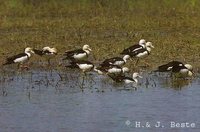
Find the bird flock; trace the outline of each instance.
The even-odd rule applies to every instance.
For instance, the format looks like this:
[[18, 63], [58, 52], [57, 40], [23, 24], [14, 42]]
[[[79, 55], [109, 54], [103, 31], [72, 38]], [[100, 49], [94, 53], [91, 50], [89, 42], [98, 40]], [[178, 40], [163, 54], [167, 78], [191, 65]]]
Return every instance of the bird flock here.
[[[63, 55], [62, 61], [68, 60], [68, 65], [64, 66], [67, 68], [77, 68], [81, 70], [84, 74], [86, 77], [86, 73], [90, 71], [94, 71], [98, 73], [98, 74], [105, 75], [112, 79], [112, 80], [116, 82], [128, 84], [132, 84], [133, 87], [136, 87], [138, 81], [137, 79], [142, 77], [139, 73], [135, 72], [132, 75], [132, 77], [127, 76], [126, 74], [130, 71], [128, 67], [124, 67], [125, 64], [130, 60], [136, 59], [135, 64], [134, 63], [135, 67], [139, 62], [139, 59], [146, 57], [151, 53], [152, 48], [154, 48], [152, 42], [147, 42], [143, 39], [141, 39], [138, 44], [135, 44], [125, 49], [120, 53], [124, 57], [115, 57], [106, 59], [103, 61], [97, 66], [96, 66], [91, 62], [87, 59], [91, 53], [92, 51], [89, 45], [85, 45], [80, 49], [66, 51]], [[56, 56], [58, 52], [56, 48], [48, 47], [44, 47], [42, 50], [34, 49], [27, 47], [24, 52], [7, 58], [3, 66], [11, 64], [16, 63], [18, 64], [18, 68], [28, 68], [28, 66], [25, 66], [24, 63], [29, 60], [32, 54], [36, 54], [42, 57], [45, 56], [45, 58], [47, 58], [48, 63], [50, 66], [50, 60], [51, 58]], [[153, 71], [156, 72], [168, 72], [177, 77], [189, 77], [193, 76], [193, 69], [191, 65], [189, 64], [185, 64], [179, 61], [172, 61], [165, 64], [158, 66], [156, 70]]]

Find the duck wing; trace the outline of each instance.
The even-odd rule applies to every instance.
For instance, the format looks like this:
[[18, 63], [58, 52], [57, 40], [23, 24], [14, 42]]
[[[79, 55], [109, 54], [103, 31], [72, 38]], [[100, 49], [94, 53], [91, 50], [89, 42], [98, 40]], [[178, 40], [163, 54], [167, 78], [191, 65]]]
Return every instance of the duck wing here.
[[136, 45], [133, 45], [123, 50], [120, 54], [128, 54], [135, 51], [143, 48], [144, 47], [138, 44], [134, 44]]
[[44, 55], [43, 51], [41, 50], [33, 49], [34, 53], [40, 56]]

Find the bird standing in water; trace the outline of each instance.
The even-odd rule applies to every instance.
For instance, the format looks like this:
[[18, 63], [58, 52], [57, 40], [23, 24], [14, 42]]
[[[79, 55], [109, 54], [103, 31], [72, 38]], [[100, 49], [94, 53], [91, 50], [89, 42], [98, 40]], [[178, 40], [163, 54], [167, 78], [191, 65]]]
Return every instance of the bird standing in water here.
[[119, 75], [115, 76], [117, 75], [108, 74], [109, 77], [114, 81], [119, 83], [123, 83], [122, 82], [126, 84], [132, 84], [132, 87], [136, 88], [137, 84], [138, 84], [138, 80], [137, 77], [141, 78], [143, 77], [138, 74], [140, 73], [135, 72], [137, 73], [133, 73], [132, 75], [132, 79], [131, 77], [127, 77], [124, 75]]
[[103, 64], [105, 65], [100, 65], [99, 67], [95, 67], [94, 70], [99, 74], [105, 74], [103, 73], [108, 74], [123, 74], [129, 72], [129, 68], [125, 67], [121, 67], [117, 65], [107, 64]]
[[71, 60], [70, 65], [65, 66], [68, 68], [73, 68], [71, 69], [76, 68], [77, 68], [81, 70], [82, 70], [82, 71], [84, 75], [83, 76], [83, 80], [81, 86], [81, 88], [83, 88], [84, 82], [86, 76], [86, 72], [92, 71], [94, 68], [94, 64], [92, 62], [84, 60], [75, 60], [77, 61], [72, 61]]
[[179, 61], [172, 61], [170, 62], [166, 63], [168, 64], [164, 64], [160, 66], [158, 66], [157, 70], [154, 71], [157, 72], [172, 72], [170, 73], [174, 74], [175, 77], [191, 77], [193, 74], [192, 69], [193, 71], [193, 69], [192, 65], [188, 64], [185, 64]]
[[131, 57], [129, 55], [125, 55], [123, 58], [119, 57], [115, 57], [104, 60], [100, 65], [102, 66], [105, 65], [110, 65], [108, 64], [113, 65], [121, 66], [125, 64], [126, 64], [127, 60]]

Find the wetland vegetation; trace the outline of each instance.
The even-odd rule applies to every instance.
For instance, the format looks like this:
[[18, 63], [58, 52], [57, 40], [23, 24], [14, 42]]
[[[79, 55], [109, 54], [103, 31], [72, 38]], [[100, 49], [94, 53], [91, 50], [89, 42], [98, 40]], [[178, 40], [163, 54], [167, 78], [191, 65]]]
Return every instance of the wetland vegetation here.
[[[106, 58], [119, 55], [122, 50], [127, 47], [138, 42], [142, 38], [152, 42], [155, 47], [152, 52], [150, 57], [147, 57], [146, 61], [153, 67], [164, 62], [172, 60], [180, 60], [190, 63], [196, 67], [199, 67], [198, 59], [199, 61], [200, 41], [200, 23], [199, 25], [200, 18], [199, 9], [200, 2], [196, 0], [147, 0], [85, 0], [60, 0], [56, 1], [52, 0], [8, 0], [4, 1], [2, 0], [0, 7], [0, 48], [0, 62], [3, 62], [6, 57], [23, 51], [24, 48], [28, 46], [40, 49], [45, 46], [55, 46], [58, 50], [60, 54], [60, 59], [65, 50], [69, 50], [82, 47], [85, 44], [89, 44], [93, 50], [92, 54], [91, 61], [100, 61]], [[31, 63], [38, 59], [36, 56], [31, 58]]]

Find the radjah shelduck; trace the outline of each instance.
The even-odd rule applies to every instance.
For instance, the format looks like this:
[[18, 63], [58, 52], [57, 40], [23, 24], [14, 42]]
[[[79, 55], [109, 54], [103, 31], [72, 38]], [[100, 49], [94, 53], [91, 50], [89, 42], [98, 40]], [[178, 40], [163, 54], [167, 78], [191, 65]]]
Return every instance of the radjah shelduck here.
[[47, 46], [45, 48], [44, 46], [42, 50], [34, 49], [32, 50], [36, 53], [35, 54], [42, 56], [47, 55], [57, 55], [57, 49], [56, 48], [52, 48]]
[[35, 54], [40, 55], [38, 56], [43, 56], [47, 59], [49, 66], [50, 64], [50, 59], [56, 55], [57, 55], [57, 49], [53, 47], [50, 47], [46, 46], [45, 48], [44, 46], [42, 50], [40, 50], [34, 49]]
[[109, 64], [105, 64], [103, 65], [98, 66], [100, 67], [95, 67], [94, 70], [99, 74], [123, 74], [129, 72], [129, 68], [125, 67], [121, 67], [117, 65]]
[[67, 59], [72, 60], [81, 60], [88, 57], [88, 56], [92, 50], [91, 50], [89, 45], [84, 45], [82, 49], [79, 49], [70, 51], [66, 51], [64, 54], [64, 56], [63, 60]]
[[[24, 53], [21, 53], [7, 58], [5, 63], [2, 65], [7, 65], [15, 63], [16, 63], [20, 64], [18, 66], [19, 69], [20, 67], [23, 68], [22, 64], [27, 61], [28, 61], [31, 56], [31, 53], [34, 53], [33, 49], [29, 47], [28, 47], [26, 48], [25, 49]], [[29, 68], [26, 66], [24, 66], [24, 68]]]
[[123, 65], [127, 62], [130, 57], [129, 55], [125, 55], [124, 57], [115, 57], [104, 60], [100, 65], [102, 66], [106, 65], [110, 65], [108, 64], [113, 65], [122, 66]]
[[145, 48], [146, 42], [144, 39], [141, 39], [138, 44], [133, 45], [123, 50], [120, 54], [126, 55], [131, 53], [132, 52], [133, 52], [140, 49]]
[[94, 64], [92, 62], [84, 60], [74, 60], [76, 61], [71, 61], [69, 65], [68, 65], [65, 67], [72, 68], [77, 68], [81, 70], [82, 70], [83, 73], [85, 73], [93, 70], [94, 68]]
[[137, 58], [137, 60], [135, 64], [136, 66], [140, 58], [143, 58], [148, 56], [151, 52], [151, 48], [154, 48], [154, 45], [153, 47], [152, 42], [147, 42], [145, 46], [145, 48], [143, 48], [136, 50], [135, 51], [128, 54], [129, 55], [134, 58]]
[[171, 72], [175, 74], [175, 76], [184, 77], [189, 77], [193, 75], [193, 71], [192, 73], [193, 68], [192, 65], [188, 64], [185, 64], [179, 61], [173, 61], [169, 62], [160, 66], [158, 66], [157, 70], [154, 71], [159, 72]]
[[139, 75], [140, 74], [136, 72], [132, 74], [132, 79], [131, 77], [127, 77], [124, 75], [118, 75], [108, 74], [109, 77], [114, 81], [119, 83], [132, 84], [133, 87], [136, 87], [138, 83], [138, 78], [137, 80], [138, 77], [141, 78], [143, 77]]
[[93, 63], [89, 61], [83, 60], [74, 60], [76, 61], [71, 61], [69, 65], [65, 66], [68, 68], [76, 68], [80, 69], [83, 73], [83, 78], [81, 86], [81, 88], [83, 88], [84, 82], [86, 76], [86, 72], [92, 71], [94, 68], [95, 67]]

